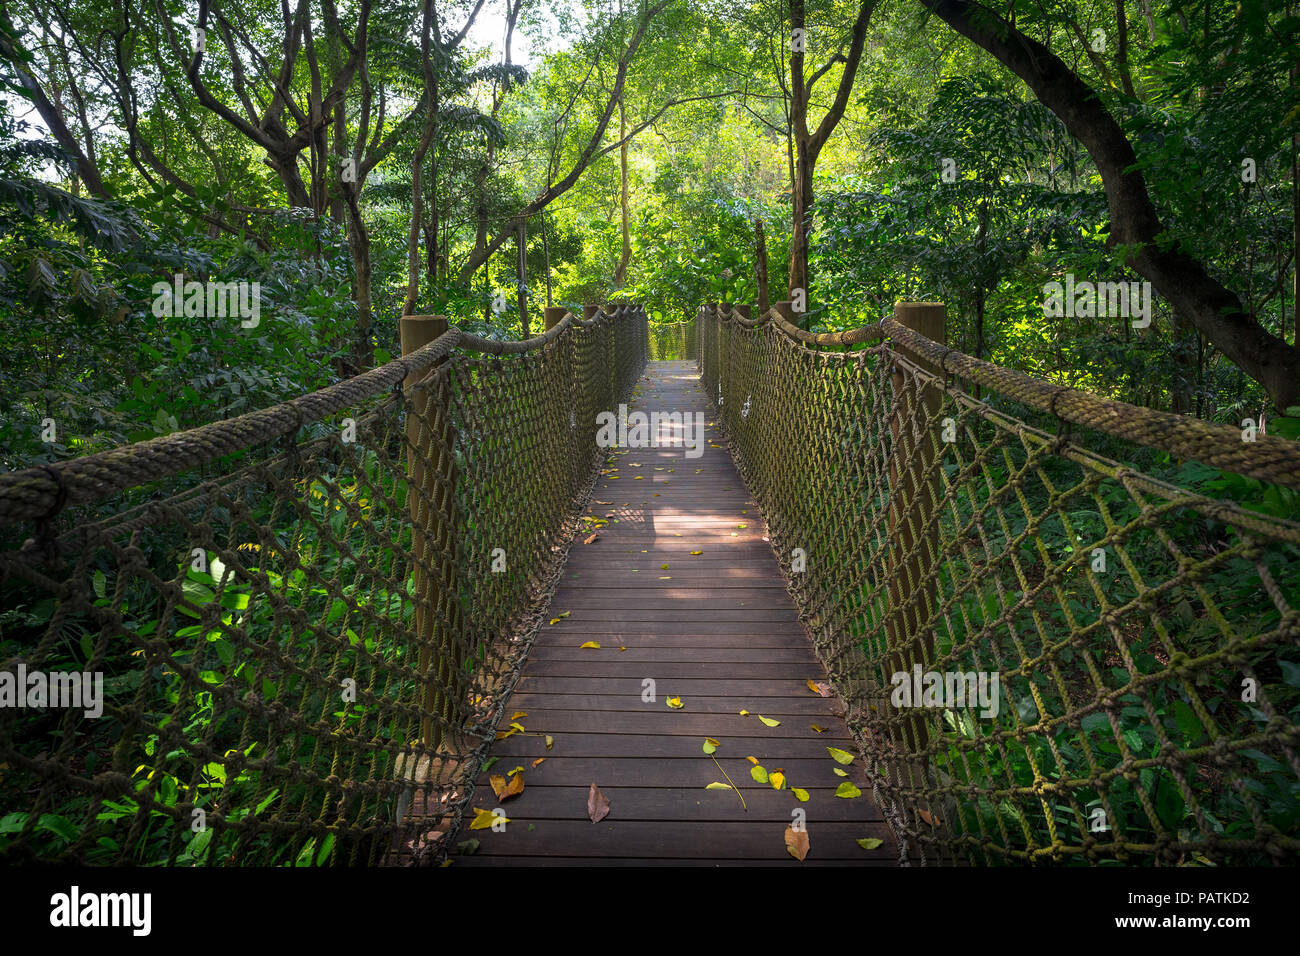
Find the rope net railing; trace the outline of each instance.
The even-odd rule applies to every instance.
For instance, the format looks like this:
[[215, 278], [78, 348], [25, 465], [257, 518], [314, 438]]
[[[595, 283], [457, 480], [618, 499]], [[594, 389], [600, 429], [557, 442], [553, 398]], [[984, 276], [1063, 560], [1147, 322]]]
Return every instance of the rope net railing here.
[[313, 865], [436, 862], [443, 858], [574, 532], [577, 517], [606, 453], [595, 444], [595, 415], [627, 399], [647, 359], [646, 313], [638, 306], [619, 306], [584, 319], [567, 315], [527, 342], [497, 343], [452, 328], [399, 360], [311, 395], [233, 420], [88, 457], [0, 476], [0, 857], [9, 863]]
[[652, 322], [648, 323], [649, 345], [649, 359], [655, 361], [680, 361], [693, 360], [698, 361], [699, 357], [696, 339], [696, 323], [692, 321], [670, 323]]
[[1037, 380], [957, 353], [897, 321], [928, 307], [900, 305], [898, 317], [852, 332], [812, 336], [775, 309], [757, 320], [729, 307], [700, 309], [702, 379], [738, 464], [768, 523], [770, 540], [871, 773], [875, 795], [912, 860], [920, 862], [1182, 865], [1295, 863], [1300, 843], [1300, 523], [1180, 489], [1092, 449], [1153, 451], [1257, 479], [1289, 501], [1300, 486], [1300, 445], [1136, 407]]

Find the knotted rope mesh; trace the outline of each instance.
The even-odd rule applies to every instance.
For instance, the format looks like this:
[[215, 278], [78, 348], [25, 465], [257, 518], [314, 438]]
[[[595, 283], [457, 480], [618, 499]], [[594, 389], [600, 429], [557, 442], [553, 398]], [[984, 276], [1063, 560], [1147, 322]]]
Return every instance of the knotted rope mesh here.
[[673, 361], [698, 360], [698, 351], [696, 341], [696, 323], [692, 321], [672, 323], [651, 322], [648, 327], [649, 337], [649, 359], [656, 361], [664, 360]]
[[[728, 310], [704, 308], [699, 314], [702, 376], [735, 458], [766, 518], [772, 544], [873, 776], [876, 798], [914, 860], [977, 863], [1269, 864], [1295, 861], [1300, 847], [1300, 524], [1179, 489], [1090, 448], [1151, 455], [1153, 448], [1254, 477], [1279, 490], [1300, 488], [1300, 448], [1274, 437], [1245, 442], [1237, 430], [1137, 408], [1044, 383], [955, 353], [890, 320], [859, 332], [818, 338], [796, 330], [776, 312], [752, 321]], [[813, 347], [870, 342], [888, 335], [891, 341], [830, 352]]]
[[605, 454], [595, 443], [595, 416], [628, 397], [649, 352], [645, 313], [627, 305], [585, 321], [571, 316], [527, 343], [493, 343], [453, 329], [420, 351], [324, 391], [249, 416], [64, 464], [0, 476], [0, 694], [18, 691], [0, 711], [0, 857], [9, 862], [308, 865], [431, 862], [442, 860], [573, 534], [578, 514]]

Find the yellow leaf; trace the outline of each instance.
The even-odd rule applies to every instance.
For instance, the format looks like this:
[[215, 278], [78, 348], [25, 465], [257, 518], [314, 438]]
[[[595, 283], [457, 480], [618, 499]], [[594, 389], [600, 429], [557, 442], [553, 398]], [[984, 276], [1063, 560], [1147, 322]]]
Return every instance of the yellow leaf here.
[[510, 822], [508, 817], [502, 816], [498, 816], [489, 810], [481, 808], [475, 808], [475, 816], [470, 826], [470, 830], [489, 829], [492, 827], [493, 823], [499, 820], [505, 823]]
[[710, 737], [706, 737], [705, 742], [702, 749], [705, 754], [713, 754], [720, 746], [720, 742], [715, 739]]
[[835, 793], [835, 797], [848, 798], [855, 798], [861, 796], [861, 791], [856, 785], [849, 781], [845, 781], [840, 784]]
[[543, 762], [548, 758], [542, 757], [533, 761], [532, 766], [534, 769], [541, 763]]
[[796, 798], [802, 802], [809, 800], [809, 795], [807, 791], [801, 788], [791, 788], [791, 792], [796, 796]]
[[660, 566], [660, 568], [664, 570], [668, 570], [670, 566], [668, 565], [670, 564], [665, 563]]
[[812, 724], [811, 729], [818, 733], [824, 733], [829, 729], [816, 724]]
[[806, 685], [814, 694], [819, 694], [819, 692], [816, 683], [811, 679], [806, 679]]
[[759, 718], [762, 723], [769, 727], [775, 727], [780, 725], [779, 721], [759, 715]]
[[628, 648], [625, 646], [620, 646], [619, 648], [620, 652], [625, 652]]
[[847, 777], [848, 775], [847, 771], [845, 771], [837, 767], [832, 769], [837, 776], [843, 777]]
[[551, 749], [554, 742], [554, 738], [550, 735], [545, 735], [545, 746], [548, 751]]
[[702, 555], [703, 552], [701, 550], [697, 550], [695, 551], [691, 551], [690, 554], [693, 555]]
[[516, 774], [523, 772], [524, 769], [523, 766], [517, 766], [511, 770], [507, 773], [507, 777], [512, 777]]
[[680, 697], [673, 696], [668, 698], [666, 702], [668, 707], [674, 709], [681, 709], [684, 705]]
[[752, 764], [757, 765], [759, 762], [757, 758], [753, 756], [747, 756], [746, 759], [750, 761]]
[[778, 791], [784, 789], [785, 783], [785, 778], [783, 773], [779, 771], [775, 771], [769, 775], [769, 782], [773, 788]]
[[876, 838], [860, 838], [856, 840], [857, 844], [865, 850], [873, 850], [883, 845], [883, 840]]
[[830, 747], [826, 748], [835, 761], [843, 765], [848, 765], [852, 763], [855, 758], [853, 754], [838, 748]]
[[743, 709], [739, 711], [739, 715], [742, 716], [748, 716], [749, 712]]
[[706, 790], [729, 790], [733, 788], [728, 784], [720, 782], [712, 782], [705, 787]]
[[527, 713], [522, 711], [518, 711], [513, 713], [511, 717], [512, 721], [520, 719], [527, 716]]
[[518, 732], [525, 732], [525, 727], [521, 724], [517, 722], [512, 722], [509, 726], [514, 730]]
[[587, 641], [580, 645], [579, 644], [580, 649], [600, 649], [601, 647], [600, 643], [595, 641]]

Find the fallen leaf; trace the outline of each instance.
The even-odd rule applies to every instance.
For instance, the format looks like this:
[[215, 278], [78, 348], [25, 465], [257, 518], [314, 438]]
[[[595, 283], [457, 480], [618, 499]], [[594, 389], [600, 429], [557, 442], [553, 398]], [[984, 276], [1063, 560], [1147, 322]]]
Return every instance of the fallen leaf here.
[[837, 768], [832, 768], [834, 773], [838, 776], [843, 777], [848, 777], [848, 772], [836, 767]]
[[748, 716], [749, 712], [743, 709], [739, 711], [739, 715], [742, 716]]
[[923, 821], [932, 826], [938, 826], [939, 824], [929, 812], [925, 810], [917, 810], [918, 815]]
[[852, 763], [855, 758], [853, 754], [841, 749], [827, 746], [827, 750], [835, 761], [843, 765], [848, 765]]
[[772, 772], [769, 776], [769, 782], [773, 788], [778, 791], [784, 789], [785, 785], [785, 776], [780, 770]]
[[796, 830], [788, 825], [785, 830], [785, 846], [790, 855], [801, 862], [807, 857], [810, 848], [809, 832], [805, 829]]
[[593, 823], [598, 822], [610, 813], [610, 802], [593, 782], [590, 788], [588, 799], [588, 815]]
[[492, 811], [481, 808], [475, 808], [475, 817], [470, 826], [470, 830], [483, 829], [490, 829], [495, 821], [501, 820], [503, 824], [510, 822], [508, 817], [495, 815]]
[[835, 796], [843, 798], [855, 798], [861, 796], [861, 791], [856, 785], [849, 781], [845, 781], [840, 784], [835, 793]]
[[620, 646], [618, 651], [623, 652], [629, 649], [625, 646]]
[[818, 693], [818, 688], [816, 682], [811, 679], [807, 679], [806, 684], [813, 693]]
[[865, 850], [873, 850], [883, 845], [884, 840], [876, 838], [860, 838], [856, 840], [857, 844]]
[[520, 719], [527, 716], [527, 713], [522, 711], [518, 711], [511, 715], [511, 719], [512, 721]]
[[729, 784], [718, 782], [712, 782], [705, 787], [706, 790], [729, 790], [733, 789]]
[[509, 726], [514, 730], [518, 732], [525, 732], [525, 727], [521, 724], [517, 722], [512, 722]]
[[720, 746], [720, 742], [713, 738], [706, 737], [705, 742], [703, 745], [703, 752], [712, 755]]
[[545, 746], [548, 751], [551, 749], [554, 742], [554, 738], [550, 735], [545, 735]]
[[477, 852], [480, 846], [480, 841], [476, 839], [470, 839], [457, 844], [456, 850], [459, 855], [472, 855]]
[[802, 802], [806, 802], [809, 798], [809, 793], [805, 790], [801, 788], [791, 788], [791, 792]]
[[751, 768], [751, 776], [757, 783], [768, 783], [769, 781], [767, 771], [762, 766], [756, 765]]
[[760, 721], [769, 727], [775, 727], [780, 725], [779, 721], [760, 715], [759, 716]]
[[684, 705], [680, 697], [673, 696], [668, 698], [666, 702], [668, 707], [674, 709], [681, 709]]
[[533, 761], [532, 766], [534, 769], [541, 763], [543, 762], [548, 758], [542, 757]]
[[524, 768], [521, 766], [517, 766], [508, 772], [506, 776], [508, 777], [512, 777], [516, 774], [523, 772]]
[[695, 550], [697, 551], [691, 551], [690, 554], [693, 555], [701, 555], [704, 553], [700, 550]]
[[599, 537], [599, 533], [593, 533], [585, 539], [583, 543], [586, 545], [588, 545], [596, 541]]
[[665, 563], [660, 566], [660, 569], [667, 570], [670, 568], [669, 564]]
[[812, 724], [811, 729], [818, 733], [824, 733], [829, 729], [816, 724]]
[[588, 641], [578, 646], [581, 649], [600, 649], [601, 647], [600, 643], [595, 641]]
[[753, 756], [748, 756], [745, 758], [755, 765], [758, 765], [759, 762], [757, 758]]

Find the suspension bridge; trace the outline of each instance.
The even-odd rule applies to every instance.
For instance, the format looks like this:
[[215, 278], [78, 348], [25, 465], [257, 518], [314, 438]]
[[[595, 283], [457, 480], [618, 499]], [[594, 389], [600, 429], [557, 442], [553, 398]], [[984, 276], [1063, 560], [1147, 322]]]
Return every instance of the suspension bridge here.
[[[994, 366], [948, 347], [942, 305], [900, 302], [892, 318], [844, 333], [807, 333], [785, 302], [761, 315], [744, 306], [707, 304], [690, 322], [657, 325], [635, 304], [548, 311], [543, 335], [510, 344], [476, 337], [434, 316], [402, 318], [403, 357], [357, 377], [259, 412], [95, 455], [0, 475], [1, 675], [64, 675], [102, 684], [98, 707], [0, 707], [0, 859], [116, 865], [578, 865], [1257, 864], [1295, 862], [1300, 826], [1300, 523], [1151, 476], [1172, 461], [1190, 461], [1283, 497], [1300, 487], [1300, 449], [1291, 441], [1125, 404]], [[594, 423], [621, 407], [705, 423], [696, 441], [605, 447]]]

